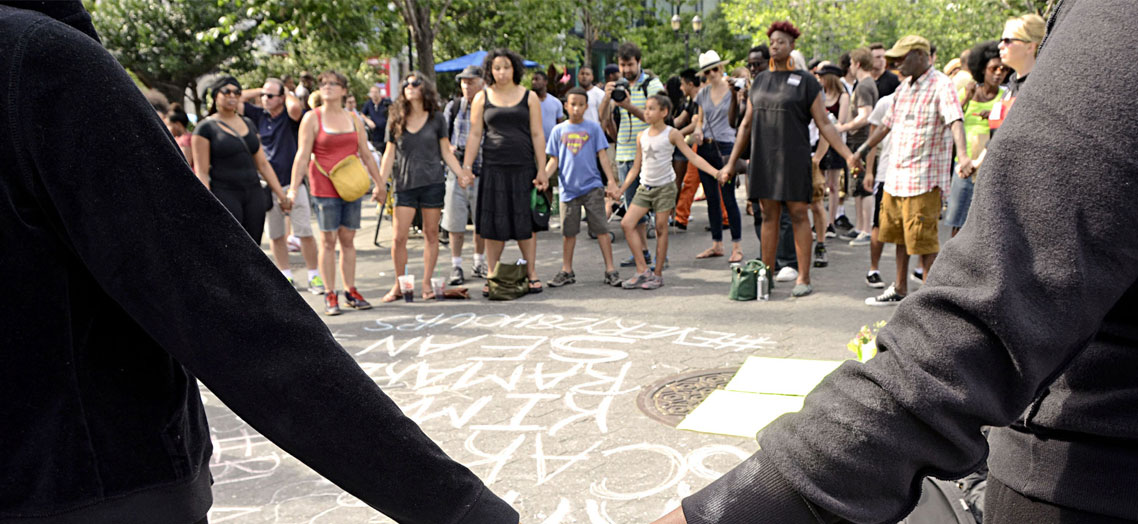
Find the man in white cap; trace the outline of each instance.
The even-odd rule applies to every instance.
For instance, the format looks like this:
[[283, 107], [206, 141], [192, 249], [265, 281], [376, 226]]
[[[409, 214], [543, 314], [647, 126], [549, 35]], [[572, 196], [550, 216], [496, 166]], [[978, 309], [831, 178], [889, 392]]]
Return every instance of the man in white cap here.
[[907, 294], [908, 255], [919, 255], [925, 276], [939, 251], [938, 225], [943, 193], [949, 189], [952, 172], [951, 164], [954, 144], [961, 160], [958, 168], [967, 175], [974, 169], [968, 156], [963, 127], [963, 113], [950, 78], [930, 67], [930, 44], [921, 36], [911, 35], [902, 38], [884, 56], [901, 61], [900, 71], [910, 80], [901, 84], [896, 90], [891, 111], [868, 141], [855, 151], [862, 157], [894, 128], [898, 130], [891, 138], [887, 173], [881, 207], [879, 237], [881, 241], [896, 244], [897, 281], [879, 296], [866, 299], [866, 305], [881, 306], [897, 305]]
[[[449, 234], [452, 259], [452, 269], [448, 281], [448, 285], [462, 285], [465, 281], [462, 265], [462, 252], [468, 219], [476, 214], [478, 180], [477, 176], [472, 186], [465, 188], [460, 187], [457, 181], [457, 176], [448, 169], [442, 226]], [[448, 136], [457, 158], [464, 156], [470, 125], [470, 105], [475, 95], [483, 90], [483, 68], [471, 64], [455, 77], [461, 86], [463, 96], [450, 101], [444, 109], [444, 113], [449, 129]], [[483, 240], [475, 229], [474, 234], [475, 251], [474, 256], [473, 275], [482, 278], [486, 277], [488, 270], [484, 255], [485, 247]], [[475, 158], [473, 169], [477, 175], [481, 170], [481, 155]]]

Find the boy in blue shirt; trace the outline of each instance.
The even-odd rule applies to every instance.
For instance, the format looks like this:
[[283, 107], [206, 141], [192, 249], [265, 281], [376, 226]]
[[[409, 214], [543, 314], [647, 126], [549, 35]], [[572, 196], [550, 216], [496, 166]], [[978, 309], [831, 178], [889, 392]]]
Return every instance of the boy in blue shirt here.
[[[606, 149], [610, 146], [599, 123], [583, 119], [588, 106], [588, 93], [580, 87], [573, 87], [567, 94], [566, 106], [569, 116], [569, 120], [556, 125], [549, 134], [546, 154], [548, 158], [546, 169], [550, 174], [557, 168], [561, 188], [560, 201], [560, 214], [563, 237], [563, 264], [561, 269], [549, 283], [552, 288], [575, 283], [575, 274], [572, 267], [573, 253], [581, 221], [581, 208], [585, 208], [589, 232], [598, 238], [605, 264], [604, 282], [609, 285], [621, 286], [621, 279], [613, 264], [612, 239], [607, 227], [605, 204], [605, 194], [614, 194], [617, 189]], [[600, 168], [604, 170], [605, 178], [601, 176]]]

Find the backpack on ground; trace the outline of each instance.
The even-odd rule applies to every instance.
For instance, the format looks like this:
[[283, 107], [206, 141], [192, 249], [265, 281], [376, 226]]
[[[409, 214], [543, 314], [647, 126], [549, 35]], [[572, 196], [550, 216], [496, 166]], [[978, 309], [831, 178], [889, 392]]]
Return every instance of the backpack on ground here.
[[728, 299], [740, 301], [757, 300], [759, 291], [759, 282], [760, 278], [765, 278], [766, 265], [760, 259], [754, 259], [742, 264], [732, 266], [732, 280]]
[[527, 294], [528, 290], [528, 268], [525, 263], [515, 264], [504, 264], [499, 261], [487, 278], [488, 282], [488, 299], [493, 300], [511, 300], [519, 298]]

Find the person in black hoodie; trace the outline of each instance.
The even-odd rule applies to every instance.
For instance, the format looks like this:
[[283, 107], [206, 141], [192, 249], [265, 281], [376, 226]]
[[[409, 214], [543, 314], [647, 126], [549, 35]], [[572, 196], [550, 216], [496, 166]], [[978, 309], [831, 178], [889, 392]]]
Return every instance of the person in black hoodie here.
[[[1134, 152], [1138, 145], [1138, 119], [1133, 118], [1132, 87], [1138, 77], [1138, 34], [1132, 29], [1138, 6], [1130, 0], [1065, 0], [1056, 4], [1038, 61], [1007, 120], [987, 147], [988, 158], [979, 175], [985, 186], [971, 206], [968, 227], [946, 244], [925, 285], [903, 302], [877, 339], [880, 354], [866, 363], [846, 362], [819, 384], [798, 413], [781, 416], [757, 435], [761, 450], [716, 481], [686, 499], [658, 523], [770, 523], [897, 522], [916, 505], [921, 477], [960, 478], [987, 461], [990, 475], [986, 496], [985, 523], [1138, 523], [1138, 235], [1118, 235], [1138, 221]], [[1073, 79], [1093, 79], [1094, 91], [1082, 90]], [[993, 427], [987, 441], [980, 433], [983, 426]], [[1103, 63], [1113, 64], [1109, 75], [1100, 70]]]
[[[234, 411], [280, 447], [361, 500], [401, 523], [518, 523], [518, 514], [465, 467], [448, 458], [367, 376], [218, 201], [194, 177], [169, 133], [131, 80], [101, 44], [80, 1], [0, 3], [0, 84], [5, 85], [0, 123], [0, 272], [14, 276], [0, 305], [0, 472], [0, 523], [103, 524], [179, 524], [203, 521], [211, 504], [209, 434], [195, 376]], [[248, 304], [273, 304], [251, 312]]]

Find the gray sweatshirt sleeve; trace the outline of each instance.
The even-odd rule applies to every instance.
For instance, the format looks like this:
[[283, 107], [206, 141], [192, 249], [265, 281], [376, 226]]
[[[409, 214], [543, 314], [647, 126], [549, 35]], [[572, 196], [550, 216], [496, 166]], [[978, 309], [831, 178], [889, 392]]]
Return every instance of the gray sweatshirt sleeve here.
[[[1138, 219], [1135, 153], [1138, 149], [1138, 127], [1132, 95], [1138, 72], [1133, 56], [1138, 37], [1131, 27], [1136, 7], [1127, 0], [1066, 0], [1036, 65], [1001, 130], [989, 145], [966, 227], [942, 249], [926, 285], [903, 302], [877, 340], [882, 353], [865, 364], [846, 362], [808, 395], [802, 412], [783, 416], [759, 434], [760, 451], [719, 481], [684, 500], [683, 508], [690, 523], [740, 523], [803, 504], [797, 493], [822, 510], [807, 517], [770, 520], [785, 523], [826, 521], [830, 512], [854, 522], [895, 522], [915, 505], [922, 476], [956, 477], [967, 473], [985, 459], [987, 448], [980, 426], [1005, 426], [1013, 422], [1095, 336], [1107, 315], [1138, 278], [1138, 237], [1132, 233]], [[783, 481], [794, 488], [794, 496], [781, 487]]]

